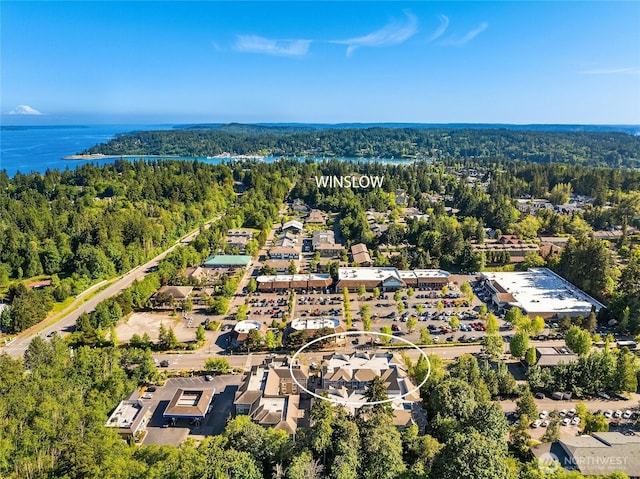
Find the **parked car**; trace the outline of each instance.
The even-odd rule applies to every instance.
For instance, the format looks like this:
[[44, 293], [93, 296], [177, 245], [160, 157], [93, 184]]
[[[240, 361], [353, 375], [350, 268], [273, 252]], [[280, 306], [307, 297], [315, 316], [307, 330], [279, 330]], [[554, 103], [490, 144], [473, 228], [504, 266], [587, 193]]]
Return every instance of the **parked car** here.
[[625, 419], [630, 419], [632, 414], [630, 410], [626, 410], [623, 414], [622, 417]]
[[169, 362], [168, 360], [161, 360], [163, 361], [159, 361], [161, 362], [159, 363], [161, 367], [168, 367], [170, 363]]
[[608, 419], [610, 419], [611, 418], [613, 414], [612, 410], [608, 410], [604, 412], [604, 417]]
[[579, 416], [575, 416], [571, 421], [571, 424], [574, 425], [574, 426], [579, 424], [580, 422], [580, 418]]
[[531, 424], [532, 429], [533, 428], [538, 428], [541, 424], [541, 420], [537, 419]]
[[568, 426], [570, 424], [571, 420], [571, 419], [565, 417], [562, 422], [563, 427], [564, 426]]
[[542, 410], [544, 411], [540, 412], [539, 417], [541, 419], [546, 419], [548, 415], [548, 412], [546, 410]]

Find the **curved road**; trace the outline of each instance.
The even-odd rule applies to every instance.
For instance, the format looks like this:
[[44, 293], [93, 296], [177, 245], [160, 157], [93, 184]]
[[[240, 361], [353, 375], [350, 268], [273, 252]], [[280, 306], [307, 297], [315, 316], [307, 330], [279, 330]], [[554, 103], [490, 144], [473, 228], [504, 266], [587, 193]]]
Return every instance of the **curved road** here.
[[[180, 239], [173, 245], [146, 263], [131, 270], [112, 282], [108, 287], [96, 294], [90, 299], [83, 302], [83, 298], [91, 291], [103, 283], [95, 285], [79, 295], [73, 303], [52, 317], [45, 320], [31, 330], [19, 335], [7, 345], [0, 349], [0, 353], [6, 353], [15, 358], [22, 356], [33, 338], [38, 335], [45, 338], [55, 332], [62, 335], [70, 331], [81, 313], [93, 311], [98, 303], [112, 296], [116, 295], [128, 287], [136, 280], [140, 280], [148, 274], [150, 268], [157, 266], [164, 257], [178, 246], [188, 244], [196, 237], [200, 230], [198, 228]], [[209, 228], [212, 223], [218, 220], [219, 216], [205, 223], [204, 228]]]

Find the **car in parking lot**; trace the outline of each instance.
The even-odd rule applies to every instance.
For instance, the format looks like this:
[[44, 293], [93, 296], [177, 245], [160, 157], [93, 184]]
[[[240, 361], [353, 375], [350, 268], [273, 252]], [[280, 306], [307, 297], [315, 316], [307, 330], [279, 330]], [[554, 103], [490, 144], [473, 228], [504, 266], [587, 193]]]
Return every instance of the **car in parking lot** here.
[[541, 420], [537, 419], [531, 424], [532, 429], [533, 428], [538, 428], [541, 424]]
[[170, 363], [169, 362], [168, 360], [164, 360], [160, 361], [159, 365], [162, 367], [168, 367]]
[[623, 414], [622, 417], [625, 419], [630, 419], [632, 415], [632, 414], [630, 410], [626, 410]]
[[579, 424], [580, 422], [580, 418], [579, 416], [575, 416], [571, 421], [571, 424], [574, 425], [574, 426]]
[[611, 418], [613, 414], [612, 410], [608, 410], [604, 412], [604, 417], [608, 419], [610, 419]]
[[618, 419], [622, 417], [622, 411], [620, 410], [616, 410], [613, 415], [614, 418]]
[[572, 419], [570, 419], [566, 417], [565, 417], [562, 422], [563, 427], [564, 426], [568, 426], [570, 424], [571, 420]]
[[544, 411], [540, 412], [539, 417], [541, 419], [546, 419], [548, 415], [548, 412], [546, 410], [542, 410]]

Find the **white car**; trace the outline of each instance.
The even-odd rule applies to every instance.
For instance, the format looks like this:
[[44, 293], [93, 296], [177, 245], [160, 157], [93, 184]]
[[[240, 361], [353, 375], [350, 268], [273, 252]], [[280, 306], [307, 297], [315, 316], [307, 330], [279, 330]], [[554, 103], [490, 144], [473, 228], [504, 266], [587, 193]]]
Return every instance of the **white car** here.
[[542, 420], [541, 427], [545, 427], [545, 428], [549, 426], [550, 422], [548, 419], [545, 419], [543, 422]]
[[616, 410], [614, 414], [613, 415], [614, 418], [620, 418], [622, 415], [622, 411], [620, 410]]
[[538, 428], [542, 422], [538, 419], [534, 421], [531, 425], [532, 428]]
[[576, 416], [572, 419], [571, 424], [574, 425], [574, 426], [577, 425], [580, 423], [580, 417]]
[[569, 418], [570, 417], [574, 417], [576, 413], [576, 409], [574, 408], [573, 408], [569, 410], [567, 414]]
[[141, 398], [144, 399], [152, 399], [153, 397], [153, 393], [148, 392], [144, 394]]
[[562, 422], [563, 427], [564, 426], [568, 426], [569, 425], [571, 421], [570, 419], [565, 417]]
[[568, 410], [564, 409], [559, 412], [560, 417], [565, 417], [567, 415], [567, 411]]
[[630, 419], [632, 414], [630, 410], [626, 410], [623, 414], [622, 417], [625, 419]]
[[544, 420], [545, 419], [547, 418], [548, 414], [548, 412], [544, 410], [539, 414], [539, 418]]
[[604, 417], [608, 419], [610, 419], [611, 418], [613, 414], [612, 410], [608, 410], [604, 412]]

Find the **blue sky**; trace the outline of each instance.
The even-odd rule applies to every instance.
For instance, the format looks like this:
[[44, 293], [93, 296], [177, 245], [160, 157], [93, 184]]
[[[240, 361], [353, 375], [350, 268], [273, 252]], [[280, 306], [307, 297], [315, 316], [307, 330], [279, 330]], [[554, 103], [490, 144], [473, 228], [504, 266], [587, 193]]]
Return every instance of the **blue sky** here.
[[46, 120], [59, 121], [90, 118], [97, 121], [192, 122], [400, 122], [571, 123], [640, 124], [640, 2], [394, 2], [139, 2], [13, 2], [1, 1], [1, 110], [4, 114], [24, 103], [46, 114]]

